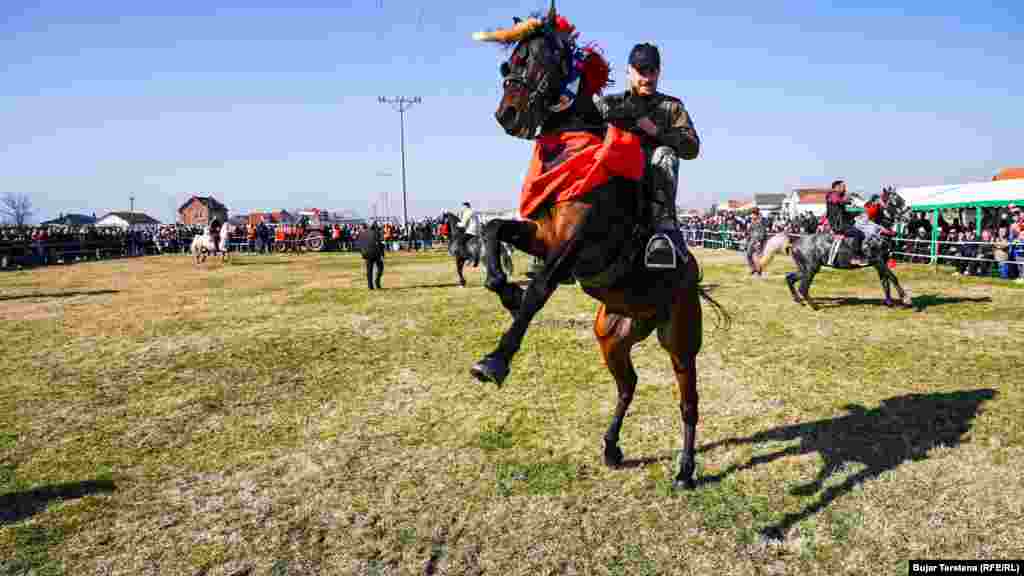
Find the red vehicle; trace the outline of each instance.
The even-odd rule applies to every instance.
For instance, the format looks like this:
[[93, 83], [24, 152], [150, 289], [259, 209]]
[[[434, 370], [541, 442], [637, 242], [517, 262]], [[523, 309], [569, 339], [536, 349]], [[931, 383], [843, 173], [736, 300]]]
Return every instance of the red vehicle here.
[[290, 250], [299, 251], [310, 251], [317, 252], [322, 251], [326, 248], [327, 240], [330, 236], [330, 229], [325, 225], [311, 226], [306, 219], [297, 224], [274, 224], [274, 249], [278, 252], [285, 252]]

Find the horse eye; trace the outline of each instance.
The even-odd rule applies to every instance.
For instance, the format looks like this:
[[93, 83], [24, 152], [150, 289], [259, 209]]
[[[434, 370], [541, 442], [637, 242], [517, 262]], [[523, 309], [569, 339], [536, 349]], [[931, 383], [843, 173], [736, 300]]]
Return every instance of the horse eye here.
[[511, 73], [511, 68], [508, 62], [502, 62], [500, 66], [500, 72], [502, 77], [506, 77]]

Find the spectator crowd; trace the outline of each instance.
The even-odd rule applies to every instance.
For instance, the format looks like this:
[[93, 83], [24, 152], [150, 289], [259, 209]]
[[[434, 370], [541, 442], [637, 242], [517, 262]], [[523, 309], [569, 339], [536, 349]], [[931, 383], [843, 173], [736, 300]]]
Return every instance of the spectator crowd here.
[[[167, 224], [153, 227], [127, 229], [122, 227], [86, 225], [0, 226], [0, 269], [49, 265], [79, 261], [189, 252], [193, 236], [207, 232], [204, 227], [196, 225]], [[294, 249], [306, 244], [305, 235], [309, 228], [307, 223], [292, 224], [259, 224], [229, 225], [229, 251], [264, 253]], [[381, 223], [382, 236], [387, 250], [432, 250], [436, 243], [446, 243], [450, 233], [440, 218], [422, 218], [403, 225], [391, 221]], [[359, 234], [364, 225], [359, 223], [336, 223], [318, 228], [325, 240], [325, 250], [355, 251]]]
[[[894, 256], [898, 260], [914, 263], [935, 263], [949, 267], [953, 275], [976, 276], [996, 276], [1024, 283], [1024, 210], [1012, 205], [1005, 209], [984, 209], [980, 235], [975, 223], [968, 220], [966, 210], [948, 212], [939, 216], [935, 260], [932, 255], [932, 224], [925, 213], [916, 213], [907, 225], [901, 227]], [[0, 227], [0, 268], [43, 265], [87, 259], [97, 259], [188, 252], [193, 236], [206, 232], [201, 226], [171, 224], [145, 229], [129, 229], [114, 227], [52, 225], [48, 226]], [[750, 215], [741, 213], [721, 212], [715, 215], [687, 216], [679, 224], [691, 245], [714, 249], [744, 250], [749, 237]], [[452, 232], [440, 217], [412, 220], [405, 225], [390, 221], [379, 222], [384, 248], [389, 251], [434, 249], [437, 243], [446, 244]], [[298, 226], [260, 224], [229, 226], [229, 250], [262, 253], [284, 250], [304, 241], [293, 233]], [[784, 232], [801, 235], [829, 231], [828, 219], [806, 212], [791, 218], [765, 215], [764, 222], [769, 234]], [[343, 223], [323, 226], [327, 250], [354, 251], [363, 223]]]
[[[937, 239], [935, 243], [936, 259], [932, 257], [932, 225], [926, 213], [915, 212], [907, 224], [899, 229], [894, 256], [896, 260], [913, 263], [933, 263], [948, 267], [954, 275], [987, 277], [996, 276], [1024, 283], [1024, 209], [1011, 205], [1005, 209], [987, 208], [982, 211], [981, 232], [977, 232], [978, 226], [967, 217], [975, 208], [953, 210], [939, 216]], [[715, 249], [744, 250], [749, 236], [750, 217], [744, 214], [722, 213], [716, 215], [687, 217], [682, 219], [681, 226], [691, 245]], [[784, 232], [800, 235], [829, 232], [830, 228], [826, 218], [806, 212], [794, 218], [766, 217], [765, 221], [770, 234]]]

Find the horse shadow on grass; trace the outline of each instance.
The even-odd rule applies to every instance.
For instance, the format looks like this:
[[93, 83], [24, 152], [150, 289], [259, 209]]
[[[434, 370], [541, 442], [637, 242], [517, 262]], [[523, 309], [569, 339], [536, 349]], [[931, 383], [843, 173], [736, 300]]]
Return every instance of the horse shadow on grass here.
[[[402, 286], [391, 288], [384, 287], [382, 290], [389, 291], [419, 290], [448, 288], [456, 288], [460, 287], [460, 284], [456, 282], [448, 283], [422, 285], [416, 285]], [[513, 284], [525, 289], [528, 284], [528, 282], [509, 281], [509, 284]], [[466, 288], [482, 288], [485, 286], [481, 285], [467, 285]]]
[[121, 291], [106, 289], [104, 290], [80, 291], [58, 292], [59, 293], [38, 294], [6, 295], [0, 295], [0, 301], [6, 301], [27, 299], [60, 298], [70, 298], [80, 296], [90, 296], [111, 294], [115, 294]]
[[237, 260], [230, 260], [230, 266], [259, 266], [290, 265], [296, 262], [285, 260], [272, 260], [256, 262], [249, 262]]
[[401, 286], [390, 288], [382, 288], [382, 290], [389, 291], [421, 290], [447, 288], [455, 288], [460, 286], [460, 284], [456, 282], [448, 283], [422, 285], [417, 285]]
[[0, 526], [19, 522], [36, 514], [46, 509], [52, 501], [77, 499], [94, 494], [112, 492], [116, 490], [115, 484], [109, 479], [90, 480], [43, 486], [27, 490], [0, 495]]
[[[726, 439], [701, 447], [703, 452], [725, 447], [800, 440], [798, 444], [771, 453], [754, 456], [744, 463], [733, 465], [716, 474], [698, 479], [699, 485], [719, 482], [732, 474], [783, 458], [818, 453], [825, 462], [814, 479], [790, 490], [791, 494], [803, 496], [820, 495], [816, 500], [799, 511], [785, 514], [778, 522], [762, 529], [762, 536], [781, 540], [792, 527], [827, 507], [832, 502], [857, 486], [897, 467], [908, 461], [926, 460], [928, 451], [939, 446], [957, 447], [970, 428], [972, 422], [982, 410], [981, 405], [997, 396], [993, 389], [977, 389], [949, 393], [909, 394], [886, 399], [876, 409], [850, 403], [844, 407], [849, 414], [828, 419], [775, 428], [743, 438]], [[847, 464], [864, 466], [838, 484], [825, 487], [825, 483], [834, 474], [843, 470]]]
[[[991, 303], [991, 297], [946, 297], [935, 294], [926, 294], [912, 297], [912, 305], [915, 310], [922, 311], [929, 307], [950, 304], [973, 303]], [[833, 297], [815, 297], [814, 302], [821, 308], [827, 308], [849, 306], [884, 306], [884, 300], [879, 298]]]

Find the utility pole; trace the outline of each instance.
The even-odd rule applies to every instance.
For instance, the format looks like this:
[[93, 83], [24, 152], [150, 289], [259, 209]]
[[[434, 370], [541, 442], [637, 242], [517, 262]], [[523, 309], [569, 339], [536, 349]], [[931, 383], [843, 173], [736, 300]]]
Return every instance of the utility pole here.
[[134, 213], [134, 195], [130, 196], [130, 213]]
[[400, 114], [402, 173], [403, 207], [404, 224], [408, 225], [407, 201], [405, 159], [404, 138], [404, 113], [415, 104], [422, 102], [420, 96], [408, 97], [389, 98], [381, 96], [378, 103], [391, 104]]

